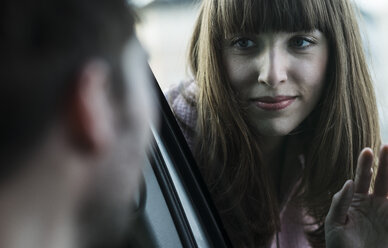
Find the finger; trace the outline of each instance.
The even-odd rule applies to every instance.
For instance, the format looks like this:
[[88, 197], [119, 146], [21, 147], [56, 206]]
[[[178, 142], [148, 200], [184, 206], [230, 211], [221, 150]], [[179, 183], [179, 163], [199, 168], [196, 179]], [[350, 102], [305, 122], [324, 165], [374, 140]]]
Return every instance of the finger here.
[[376, 178], [374, 191], [374, 195], [380, 197], [386, 197], [388, 193], [388, 145], [384, 145], [386, 146], [383, 146], [380, 152], [379, 160], [379, 164], [377, 173]]
[[371, 169], [373, 164], [373, 151], [369, 148], [364, 148], [361, 152], [358, 159], [357, 166], [355, 181], [355, 193], [368, 194], [368, 193], [370, 186], [372, 175]]
[[326, 222], [328, 225], [335, 224], [344, 225], [346, 221], [347, 215], [348, 210], [352, 201], [354, 189], [354, 186], [353, 181], [349, 180], [345, 182], [345, 183], [341, 190], [334, 195], [332, 201], [328, 214], [326, 218]]

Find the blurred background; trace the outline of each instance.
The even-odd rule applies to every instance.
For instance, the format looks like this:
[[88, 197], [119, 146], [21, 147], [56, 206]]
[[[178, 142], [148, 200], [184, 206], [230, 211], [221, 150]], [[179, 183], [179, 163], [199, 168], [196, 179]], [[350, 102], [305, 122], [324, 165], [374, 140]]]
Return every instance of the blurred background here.
[[[149, 63], [163, 91], [187, 78], [192, 78], [190, 71], [187, 67], [187, 53], [189, 41], [198, 12], [198, 8], [200, 0], [130, 0], [138, 9], [139, 16], [141, 20], [137, 26], [137, 32], [139, 39], [149, 54]], [[388, 0], [353, 0], [360, 13], [360, 26], [371, 73], [374, 80], [380, 116], [381, 130], [384, 143], [388, 143], [388, 28]]]

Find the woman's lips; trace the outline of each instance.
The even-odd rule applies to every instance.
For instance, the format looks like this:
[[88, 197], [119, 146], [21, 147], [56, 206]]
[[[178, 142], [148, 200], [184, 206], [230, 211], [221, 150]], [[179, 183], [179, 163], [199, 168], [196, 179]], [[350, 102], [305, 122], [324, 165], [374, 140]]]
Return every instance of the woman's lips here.
[[294, 96], [278, 96], [274, 97], [264, 97], [256, 98], [252, 100], [255, 105], [260, 108], [264, 110], [271, 111], [276, 111], [284, 109], [291, 105], [295, 100], [297, 98]]

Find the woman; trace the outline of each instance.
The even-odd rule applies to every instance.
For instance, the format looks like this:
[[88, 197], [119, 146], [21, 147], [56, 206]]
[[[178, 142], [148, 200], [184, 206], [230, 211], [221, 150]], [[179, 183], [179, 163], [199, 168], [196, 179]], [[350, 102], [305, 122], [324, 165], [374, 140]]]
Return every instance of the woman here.
[[[361, 209], [354, 208], [354, 200], [361, 194], [363, 201], [373, 201], [379, 196], [379, 208], [386, 203], [385, 177], [383, 168], [376, 181], [380, 194], [368, 195], [371, 178], [376, 178], [378, 159], [373, 160], [373, 154], [379, 154], [380, 140], [376, 103], [372, 84], [363, 53], [359, 31], [351, 4], [346, 0], [203, 0], [190, 47], [190, 63], [196, 82], [186, 82], [168, 92], [167, 97], [189, 144], [193, 151], [212, 195], [224, 225], [235, 247], [319, 247], [327, 245], [338, 244], [341, 232], [361, 237], [346, 225], [354, 224], [354, 211], [373, 210], [365, 206]], [[388, 146], [381, 151], [380, 167], [388, 167]], [[353, 238], [342, 240], [344, 246], [355, 247], [349, 243]], [[350, 181], [342, 187], [347, 179], [354, 179], [358, 165], [356, 184]], [[373, 176], [368, 172], [373, 164]], [[331, 204], [333, 195], [341, 189]]]

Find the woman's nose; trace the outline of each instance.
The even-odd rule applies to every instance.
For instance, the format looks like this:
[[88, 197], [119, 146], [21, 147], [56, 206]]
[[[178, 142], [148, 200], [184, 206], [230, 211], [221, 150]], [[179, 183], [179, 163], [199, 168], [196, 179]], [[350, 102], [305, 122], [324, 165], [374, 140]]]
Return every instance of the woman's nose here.
[[273, 88], [277, 86], [278, 84], [286, 82], [288, 78], [287, 73], [287, 57], [285, 53], [281, 48], [275, 47], [271, 47], [263, 51], [260, 57], [261, 57], [259, 64], [259, 74], [258, 79], [259, 83], [263, 83]]

